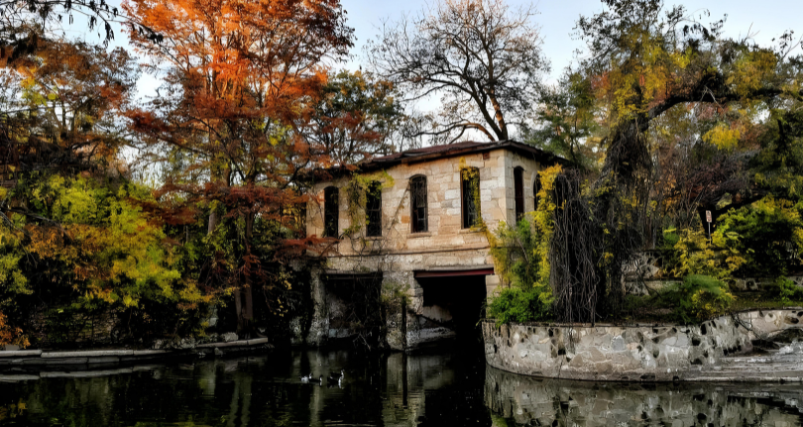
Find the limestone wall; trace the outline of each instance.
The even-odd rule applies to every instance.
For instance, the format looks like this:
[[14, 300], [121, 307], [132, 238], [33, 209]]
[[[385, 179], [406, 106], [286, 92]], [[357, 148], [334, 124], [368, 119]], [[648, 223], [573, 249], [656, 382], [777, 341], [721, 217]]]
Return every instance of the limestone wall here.
[[[540, 165], [535, 161], [505, 150], [496, 150], [490, 152], [451, 157], [419, 163], [397, 165], [376, 176], [387, 184], [382, 189], [382, 234], [380, 238], [370, 237], [356, 245], [345, 241], [337, 247], [337, 255], [388, 253], [407, 253], [413, 251], [467, 247], [486, 247], [487, 242], [482, 235], [462, 228], [460, 173], [461, 165], [479, 168], [481, 212], [484, 221], [490, 230], [495, 230], [500, 221], [515, 221], [515, 206], [513, 180], [513, 169], [518, 166], [524, 167], [525, 212], [533, 209], [532, 187]], [[421, 174], [427, 178], [428, 214], [428, 232], [412, 233], [410, 221], [409, 179]], [[324, 222], [323, 193], [325, 188], [332, 185], [342, 189], [348, 180], [342, 178], [333, 182], [321, 182], [314, 187], [315, 198], [310, 201], [307, 208], [307, 235], [322, 235]], [[341, 190], [339, 204], [339, 233], [351, 226], [348, 210], [348, 199], [345, 191]], [[354, 236], [352, 241], [364, 236], [364, 231]]]
[[[409, 315], [388, 320], [388, 344], [393, 349], [411, 348], [454, 336], [454, 332], [443, 326], [451, 315], [440, 306], [424, 307], [424, 290], [414, 277], [414, 271], [483, 269], [494, 268], [488, 240], [483, 231], [462, 228], [461, 181], [460, 171], [462, 166], [475, 167], [479, 169], [481, 215], [488, 230], [495, 231], [502, 222], [515, 222], [514, 168], [524, 168], [523, 176], [525, 211], [534, 210], [533, 188], [540, 165], [533, 160], [502, 149], [487, 152], [394, 166], [375, 176], [385, 182], [382, 192], [382, 236], [366, 237], [364, 230], [343, 238], [327, 256], [326, 270], [330, 272], [383, 272], [383, 286], [400, 286], [407, 289], [410, 298]], [[324, 189], [332, 184], [339, 188], [339, 234], [353, 225], [348, 210], [349, 201], [344, 188], [349, 179], [342, 178], [333, 182], [321, 182], [314, 187], [315, 196], [307, 206], [307, 235], [322, 235], [324, 224]], [[409, 184], [411, 177], [424, 175], [427, 181], [428, 227], [426, 232], [412, 233]], [[321, 315], [313, 330], [317, 336], [324, 337], [336, 334], [325, 321], [326, 315]], [[486, 293], [491, 296], [499, 280], [493, 275], [486, 278]], [[400, 322], [405, 322], [405, 328], [401, 328]], [[365, 214], [358, 211], [357, 218]]]
[[[572, 327], [516, 324], [497, 327], [491, 321], [483, 324], [486, 359], [491, 366], [511, 372], [535, 376], [584, 380], [623, 381], [702, 381], [709, 380], [754, 381], [774, 380], [803, 381], [803, 352], [802, 331], [803, 311], [791, 310], [766, 310], [740, 313], [717, 318], [695, 326], [611, 326], [605, 325]], [[760, 344], [765, 351], [759, 354], [754, 351]]]
[[[403, 164], [387, 169], [388, 181], [392, 185], [382, 189], [382, 237], [365, 237], [363, 232], [342, 240], [327, 258], [327, 269], [331, 271], [383, 271], [385, 280], [408, 286], [414, 312], [422, 314], [422, 289], [413, 277], [413, 270], [469, 269], [494, 267], [487, 238], [481, 231], [462, 228], [460, 189], [460, 166], [464, 165], [479, 168], [480, 182], [481, 214], [488, 229], [494, 232], [502, 221], [515, 222], [514, 167], [524, 168], [525, 212], [534, 209], [532, 190], [540, 165], [533, 160], [505, 150], [496, 150], [488, 153], [481, 153], [411, 164]], [[412, 233], [410, 222], [409, 179], [418, 175], [427, 176], [428, 214], [428, 232]], [[307, 235], [321, 235], [323, 230], [323, 193], [326, 186], [333, 185], [343, 188], [347, 180], [343, 179], [330, 183], [321, 183], [315, 186], [317, 197], [308, 204]], [[340, 191], [339, 231], [345, 230], [351, 225], [348, 213], [348, 201], [344, 192]], [[499, 281], [492, 275], [487, 279], [489, 296]]]

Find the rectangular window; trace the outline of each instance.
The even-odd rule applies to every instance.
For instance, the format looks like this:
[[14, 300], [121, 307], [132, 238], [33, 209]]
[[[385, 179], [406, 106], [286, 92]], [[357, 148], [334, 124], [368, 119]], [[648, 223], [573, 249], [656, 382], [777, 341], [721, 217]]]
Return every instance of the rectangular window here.
[[366, 192], [366, 236], [382, 236], [382, 197], [381, 184], [375, 181], [370, 183]]
[[515, 208], [516, 220], [521, 219], [524, 213], [524, 199], [523, 176], [524, 168], [518, 167], [514, 169], [514, 176]]
[[533, 194], [534, 206], [534, 210], [538, 210], [539, 199], [538, 192], [539, 194], [541, 188], [540, 181], [540, 176], [536, 171], [536, 175], [535, 180], [533, 184]]
[[324, 189], [324, 237], [338, 237], [339, 207], [339, 190], [335, 187], [331, 186]]
[[475, 168], [463, 168], [461, 172], [462, 206], [462, 224], [463, 228], [470, 228], [481, 224], [481, 214], [479, 181], [479, 169]]
[[410, 185], [411, 209], [411, 213], [412, 233], [428, 231], [427, 193], [426, 177], [421, 176], [411, 178]]

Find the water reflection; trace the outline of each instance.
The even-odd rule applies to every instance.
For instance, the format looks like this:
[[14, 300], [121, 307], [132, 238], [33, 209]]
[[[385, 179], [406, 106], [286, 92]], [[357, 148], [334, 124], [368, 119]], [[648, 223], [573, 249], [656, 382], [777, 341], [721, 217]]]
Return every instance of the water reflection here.
[[803, 420], [803, 389], [800, 384], [787, 385], [777, 384], [638, 384], [571, 382], [530, 378], [501, 371], [489, 367], [486, 373], [485, 394], [486, 404], [494, 413], [499, 424], [540, 425], [649, 426], [658, 425], [678, 427], [700, 425], [735, 426], [799, 426]]
[[[0, 375], [0, 407], [0, 425], [67, 426], [409, 426], [618, 425], [752, 425], [801, 426], [798, 402], [803, 402], [803, 393], [798, 386], [778, 385], [756, 386], [637, 386], [617, 384], [568, 383], [523, 377], [486, 367], [483, 361], [466, 352], [409, 355], [362, 355], [342, 351], [278, 353], [265, 356], [166, 366], [141, 366], [114, 371], [21, 373]], [[301, 383], [301, 375], [324, 376], [323, 385]], [[345, 371], [341, 385], [326, 383], [327, 375]]]

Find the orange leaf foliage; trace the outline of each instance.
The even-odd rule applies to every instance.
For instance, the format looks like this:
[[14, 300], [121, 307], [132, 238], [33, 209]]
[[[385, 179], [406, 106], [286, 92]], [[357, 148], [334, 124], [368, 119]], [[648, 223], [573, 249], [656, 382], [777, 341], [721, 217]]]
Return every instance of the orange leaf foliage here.
[[12, 327], [6, 324], [7, 317], [0, 311], [0, 346], [4, 346], [9, 344], [16, 345], [24, 348], [30, 344], [27, 338], [22, 333], [22, 329]]

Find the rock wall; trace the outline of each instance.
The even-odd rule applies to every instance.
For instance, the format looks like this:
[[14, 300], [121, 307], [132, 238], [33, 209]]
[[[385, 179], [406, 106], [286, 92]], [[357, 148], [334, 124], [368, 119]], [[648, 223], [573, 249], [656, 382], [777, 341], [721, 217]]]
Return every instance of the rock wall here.
[[519, 374], [556, 378], [609, 381], [803, 381], [803, 310], [765, 310], [739, 313], [710, 320], [695, 326], [668, 325], [664, 326], [560, 326], [519, 324], [503, 325], [498, 328], [491, 321], [483, 324], [486, 360], [493, 367]]

